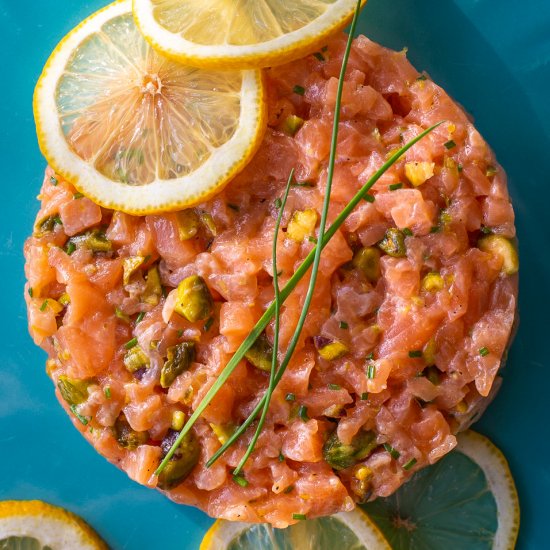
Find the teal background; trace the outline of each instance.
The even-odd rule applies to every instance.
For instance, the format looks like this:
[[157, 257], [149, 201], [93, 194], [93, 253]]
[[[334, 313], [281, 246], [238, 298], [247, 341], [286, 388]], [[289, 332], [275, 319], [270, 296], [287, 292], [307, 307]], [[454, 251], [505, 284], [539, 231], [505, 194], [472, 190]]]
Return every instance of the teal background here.
[[[548, 531], [550, 487], [550, 437], [548, 403], [550, 308], [549, 202], [550, 98], [550, 2], [546, 0], [370, 0], [363, 14], [360, 29], [382, 43], [396, 49], [408, 46], [409, 57], [419, 70], [425, 70], [474, 116], [478, 128], [490, 143], [508, 174], [515, 206], [521, 250], [520, 327], [504, 373], [505, 381], [498, 397], [475, 428], [490, 437], [507, 455], [518, 485], [523, 513], [518, 549], [543, 550], [550, 547]], [[198, 549], [200, 539], [212, 521], [194, 509], [175, 505], [156, 492], [140, 487], [99, 456], [73, 428], [55, 399], [52, 386], [44, 371], [44, 354], [32, 344], [27, 332], [23, 298], [23, 241], [31, 229], [38, 206], [36, 199], [45, 165], [37, 147], [32, 114], [32, 91], [42, 66], [59, 39], [83, 18], [105, 3], [100, 0], [0, 0], [1, 55], [0, 152], [4, 174], [0, 183], [0, 256], [2, 293], [0, 323], [3, 354], [0, 363], [0, 499], [42, 499], [65, 506], [87, 518], [115, 549]]]

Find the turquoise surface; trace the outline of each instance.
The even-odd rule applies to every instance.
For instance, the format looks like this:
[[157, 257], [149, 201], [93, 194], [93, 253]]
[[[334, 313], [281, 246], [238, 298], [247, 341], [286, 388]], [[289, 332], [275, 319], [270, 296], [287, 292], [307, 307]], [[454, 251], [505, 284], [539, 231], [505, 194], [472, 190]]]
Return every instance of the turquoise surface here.
[[[548, 210], [550, 199], [549, 157], [550, 143], [550, 2], [546, 0], [444, 0], [371, 0], [362, 16], [361, 30], [382, 43], [397, 49], [408, 46], [409, 56], [418, 69], [425, 70], [475, 116], [477, 126], [495, 150], [508, 175], [515, 206], [521, 250], [521, 324], [504, 373], [505, 381], [498, 397], [476, 428], [498, 444], [508, 458], [518, 484], [522, 508], [522, 524], [518, 549], [543, 550], [550, 547], [548, 532], [550, 485], [550, 441], [548, 402], [550, 311], [550, 256], [547, 250], [550, 235]], [[0, 499], [42, 499], [68, 507], [91, 522], [115, 550], [172, 549], [196, 549], [211, 521], [195, 509], [174, 505], [158, 493], [140, 487], [99, 456], [74, 429], [54, 398], [52, 385], [44, 371], [44, 354], [34, 346], [27, 333], [23, 297], [23, 243], [33, 224], [44, 164], [36, 143], [32, 113], [32, 91], [45, 60], [60, 38], [83, 18], [104, 4], [101, 0], [0, 0], [1, 57], [0, 152], [5, 172], [0, 185], [0, 261], [2, 277], [2, 313], [0, 321], [3, 354], [0, 364]]]

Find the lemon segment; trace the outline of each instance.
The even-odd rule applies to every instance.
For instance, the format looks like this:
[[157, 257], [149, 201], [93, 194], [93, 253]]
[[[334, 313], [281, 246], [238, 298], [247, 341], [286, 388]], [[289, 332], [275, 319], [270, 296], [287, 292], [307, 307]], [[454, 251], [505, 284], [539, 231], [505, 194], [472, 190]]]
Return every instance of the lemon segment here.
[[330, 517], [301, 521], [285, 529], [276, 529], [267, 524], [254, 524], [217, 520], [206, 534], [201, 543], [200, 550], [273, 550], [281, 548], [291, 548], [295, 550], [315, 550], [339, 548], [350, 550], [392, 550], [376, 526], [362, 510], [357, 509], [351, 512], [338, 513]]
[[153, 47], [167, 56], [198, 67], [243, 69], [275, 66], [300, 58], [322, 46], [329, 36], [344, 27], [352, 18], [358, 0], [243, 0], [133, 0], [134, 17], [143, 34]]
[[48, 548], [55, 550], [108, 550], [107, 545], [87, 523], [73, 513], [41, 501], [1, 501], [0, 506], [0, 548], [15, 548], [41, 550]]
[[54, 169], [78, 188], [84, 194], [102, 206], [136, 214], [175, 210], [204, 201], [217, 192], [246, 165], [260, 144], [266, 124], [266, 106], [262, 76], [259, 71], [218, 71], [185, 66], [165, 58], [153, 50], [141, 35], [132, 18], [130, 0], [124, 0], [112, 4], [88, 18], [64, 38], [48, 60], [35, 90], [34, 107], [38, 138], [42, 152]]

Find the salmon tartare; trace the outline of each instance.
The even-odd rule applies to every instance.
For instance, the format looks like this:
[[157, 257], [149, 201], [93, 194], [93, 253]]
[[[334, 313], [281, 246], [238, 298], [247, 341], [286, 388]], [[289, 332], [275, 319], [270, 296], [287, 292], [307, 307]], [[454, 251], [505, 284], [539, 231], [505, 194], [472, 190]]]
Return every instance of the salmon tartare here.
[[[479, 416], [500, 385], [498, 374], [512, 335], [517, 306], [518, 284], [514, 216], [502, 167], [463, 109], [426, 75], [416, 71], [403, 52], [389, 50], [360, 35], [353, 43], [344, 85], [336, 163], [329, 213], [329, 224], [391, 153], [435, 123], [446, 121], [408, 151], [381, 178], [324, 249], [313, 301], [295, 353], [273, 396], [264, 428], [243, 473], [247, 484], [237, 484], [230, 473], [239, 463], [254, 433], [253, 427], [210, 467], [205, 464], [251, 412], [268, 386], [274, 324], [269, 325], [194, 425], [192, 431], [159, 476], [153, 475], [183, 426], [273, 299], [272, 242], [280, 198], [291, 170], [295, 170], [277, 248], [279, 279], [283, 286], [316, 243], [325, 187], [339, 73], [347, 37], [340, 33], [318, 54], [265, 71], [269, 124], [259, 150], [245, 169], [211, 200], [182, 211], [140, 217], [101, 208], [48, 167], [39, 198], [41, 205], [32, 236], [25, 242], [26, 298], [31, 336], [48, 353], [47, 372], [55, 383], [57, 396], [75, 426], [98, 452], [139, 483], [162, 490], [173, 501], [198, 507], [213, 517], [285, 527], [304, 515], [310, 518], [353, 509], [356, 503], [390, 495], [417, 470], [434, 463], [456, 446], [456, 435]], [[297, 326], [308, 284], [307, 275], [281, 306], [279, 341], [281, 358]]]

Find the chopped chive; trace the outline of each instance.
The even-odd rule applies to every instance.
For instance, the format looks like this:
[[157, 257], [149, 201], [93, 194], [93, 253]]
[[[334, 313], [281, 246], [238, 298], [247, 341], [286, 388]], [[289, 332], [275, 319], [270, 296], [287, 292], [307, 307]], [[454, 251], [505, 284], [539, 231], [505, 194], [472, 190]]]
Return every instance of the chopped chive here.
[[318, 52], [316, 52], [313, 54], [316, 59], [322, 62], [326, 60], [322, 53]]
[[55, 225], [63, 225], [62, 219], [61, 219], [59, 215], [58, 215], [53, 218], [53, 220]]
[[124, 348], [127, 350], [129, 350], [136, 346], [138, 343], [138, 342], [137, 338], [134, 337], [126, 343], [124, 344]]
[[278, 198], [274, 201], [274, 205], [276, 209], [280, 209], [282, 204], [282, 200], [279, 198]]
[[250, 484], [249, 483], [243, 476], [239, 475], [233, 475], [232, 478], [235, 483], [243, 488], [248, 486]]
[[456, 143], [452, 140], [450, 140], [443, 144], [447, 150], [453, 149], [452, 148], [456, 147]]
[[295, 488], [294, 485], [291, 485], [284, 489], [283, 493], [287, 494], [291, 493], [294, 489]]
[[490, 228], [486, 226], [480, 226], [482, 227], [480, 229], [481, 233], [488, 235], [493, 233], [491, 229], [492, 228]]
[[79, 199], [84, 197], [84, 195], [82, 193], [78, 192], [73, 195], [74, 200], [75, 199]]
[[483, 347], [479, 349], [479, 354], [483, 357], [487, 356], [490, 352], [488, 348], [487, 347]]
[[71, 254], [75, 252], [76, 248], [76, 246], [73, 242], [69, 241], [66, 246], [66, 250], [65, 248], [66, 253], [70, 256]]
[[53, 186], [57, 186], [58, 184], [58, 179], [53, 176], [50, 177], [50, 182]]
[[281, 453], [283, 452], [279, 452], [278, 458], [279, 462], [284, 462], [285, 460], [285, 458], [283, 454]]
[[298, 520], [305, 520], [307, 519], [305, 514], [293, 513], [292, 516], [293, 519]]
[[231, 209], [237, 212], [239, 212], [240, 209], [238, 205], [231, 203], [227, 203], [227, 206]]
[[374, 358], [374, 352], [370, 352], [366, 357], [366, 360], [373, 360]]
[[304, 423], [310, 420], [309, 416], [308, 415], [308, 410], [306, 406], [302, 405], [301, 404], [298, 410], [298, 415]]
[[293, 91], [295, 94], [303, 96], [305, 93], [305, 88], [299, 85], [295, 85], [293, 89]]
[[106, 386], [104, 389], [104, 394], [107, 399], [111, 399], [111, 390], [110, 386]]
[[415, 80], [420, 81], [425, 81], [427, 80], [427, 76], [423, 74], [423, 75], [420, 76]]
[[184, 332], [183, 329], [179, 329], [177, 332], [177, 337], [180, 338], [182, 337]]
[[417, 459], [413, 457], [413, 458], [408, 461], [403, 465], [403, 469], [407, 471], [411, 469], [417, 462]]
[[139, 313], [135, 321], [135, 323], [136, 325], [140, 323], [143, 319], [144, 318], [146, 313], [142, 311], [142, 312]]
[[367, 201], [365, 202], [373, 203], [375, 200], [375, 196], [372, 195], [368, 193], [363, 196], [363, 200]]
[[316, 237], [314, 236], [308, 236], [308, 241], [313, 243], [316, 244], [317, 244], [318, 241]]
[[389, 189], [390, 191], [394, 191], [402, 188], [404, 183], [400, 182], [398, 183], [397, 183], [389, 185]]
[[294, 393], [287, 393], [285, 397], [285, 400], [289, 402], [295, 401], [296, 399], [296, 397]]
[[368, 378], [370, 379], [374, 379], [376, 375], [376, 366], [372, 364], [368, 366], [367, 375]]
[[334, 390], [340, 390], [341, 388], [341, 386], [337, 384], [329, 383], [328, 385], [329, 389]]
[[364, 401], [368, 400], [368, 396], [369, 396], [368, 392], [363, 392], [360, 397], [361, 400]]
[[434, 234], [439, 232], [441, 231], [441, 227], [439, 226], [434, 226], [430, 229], [430, 233]]
[[402, 228], [402, 233], [407, 236], [413, 236], [413, 233], [411, 229], [407, 227], [403, 229]]
[[76, 405], [74, 405], [74, 404], [69, 407], [72, 412], [76, 417], [83, 425], [87, 425], [89, 423], [89, 419], [81, 415], [77, 410]]
[[30, 287], [28, 289], [28, 294], [32, 299], [33, 295], [33, 289], [34, 288]]
[[47, 309], [48, 304], [48, 300], [46, 299], [42, 304], [40, 308], [41, 313], [42, 312], [45, 311], [46, 307]]
[[303, 182], [293, 181], [291, 185], [295, 187], [299, 187], [314, 188], [315, 186], [314, 182], [306, 181]]
[[345, 330], [349, 329], [349, 327], [348, 323], [344, 321], [340, 321], [339, 324], [339, 328]]
[[209, 331], [212, 326], [214, 322], [214, 318], [213, 317], [209, 317], [205, 323], [204, 326], [204, 331], [207, 332]]
[[390, 454], [392, 458], [396, 460], [397, 459], [400, 457], [400, 452], [395, 449], [388, 443], [384, 443], [383, 446], [386, 451]]
[[463, 171], [463, 165], [459, 163], [457, 166], [457, 169], [459, 173]]
[[422, 357], [422, 350], [412, 350], [408, 352], [408, 356], [411, 358], [418, 358]]

